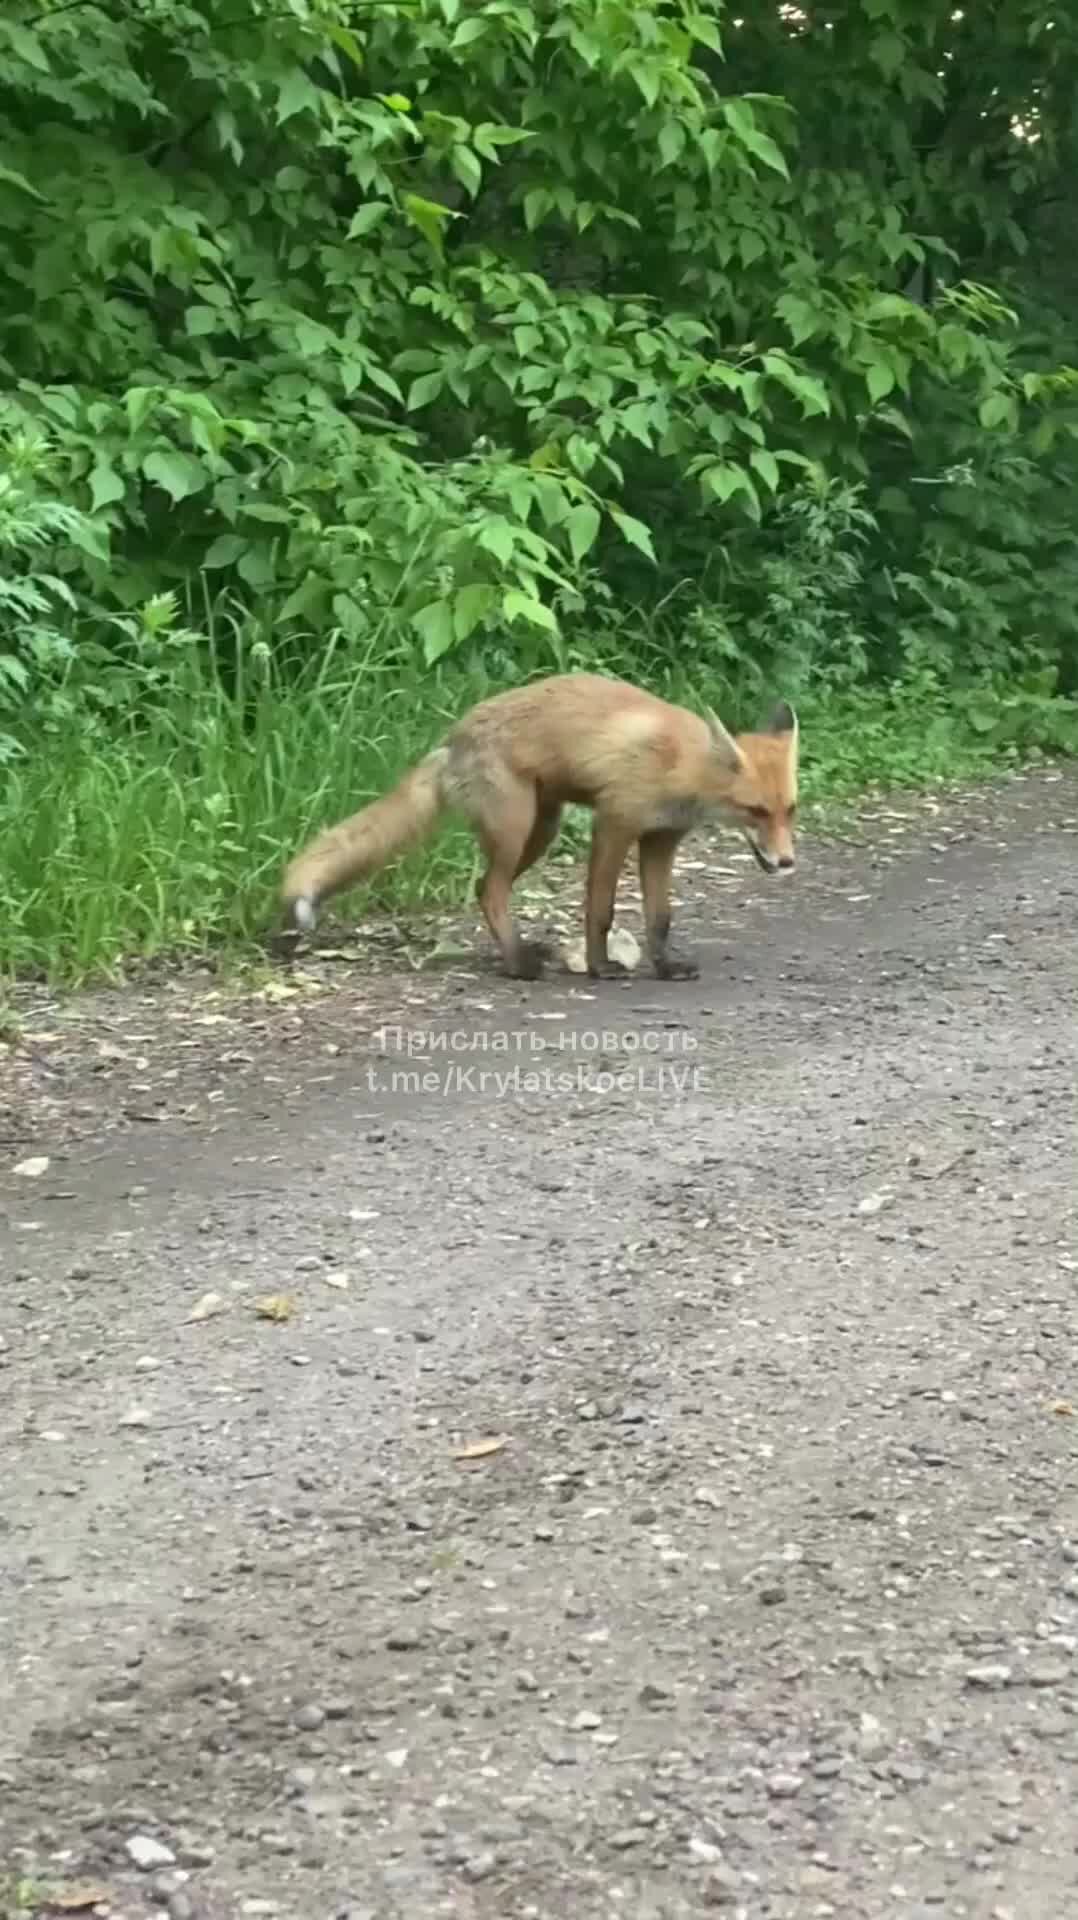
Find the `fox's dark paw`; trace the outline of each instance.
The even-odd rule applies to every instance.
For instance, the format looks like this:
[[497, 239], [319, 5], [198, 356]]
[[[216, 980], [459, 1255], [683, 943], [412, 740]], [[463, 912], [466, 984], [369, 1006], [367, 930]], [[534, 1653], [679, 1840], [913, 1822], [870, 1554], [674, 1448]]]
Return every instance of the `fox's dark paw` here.
[[295, 962], [298, 946], [302, 937], [298, 928], [286, 925], [272, 928], [266, 936], [265, 945], [268, 955], [281, 964], [290, 965]]
[[511, 964], [507, 969], [510, 977], [525, 980], [536, 980], [542, 977], [544, 966], [550, 957], [550, 949], [544, 942], [519, 942]]
[[631, 977], [631, 970], [620, 962], [612, 958], [608, 959], [594, 966], [589, 964], [587, 968], [588, 975], [592, 980], [607, 979], [625, 980]]
[[655, 974], [659, 980], [678, 981], [692, 980], [699, 977], [699, 967], [695, 960], [685, 955], [668, 954], [655, 958]]

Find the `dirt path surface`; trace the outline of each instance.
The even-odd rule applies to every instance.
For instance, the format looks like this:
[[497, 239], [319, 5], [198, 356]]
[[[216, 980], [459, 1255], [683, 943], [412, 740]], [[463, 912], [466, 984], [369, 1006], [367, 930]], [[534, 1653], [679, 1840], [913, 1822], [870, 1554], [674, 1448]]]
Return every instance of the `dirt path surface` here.
[[121, 1917], [313, 1920], [681, 1920], [713, 1909], [741, 1919], [1074, 1920], [1078, 1901], [1078, 775], [1034, 776], [910, 820], [880, 807], [859, 844], [807, 845], [794, 883], [768, 886], [743, 865], [684, 869], [679, 930], [703, 962], [696, 984], [510, 984], [490, 972], [386, 973], [324, 960], [321, 983], [237, 1005], [211, 986], [98, 995], [66, 1008], [39, 994], [4, 1070], [8, 1117], [0, 1189], [0, 1915], [63, 1893]]

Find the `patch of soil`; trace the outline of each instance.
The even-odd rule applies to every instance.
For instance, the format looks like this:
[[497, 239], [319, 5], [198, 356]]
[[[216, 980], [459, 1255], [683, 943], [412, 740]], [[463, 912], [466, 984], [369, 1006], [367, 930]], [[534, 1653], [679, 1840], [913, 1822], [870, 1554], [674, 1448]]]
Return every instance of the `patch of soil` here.
[[[943, 802], [881, 802], [846, 839], [806, 844], [796, 879], [768, 886], [724, 844], [684, 853], [678, 924], [702, 963], [698, 982], [502, 981], [465, 915], [467, 957], [397, 972], [330, 929], [317, 951], [243, 989], [194, 971], [73, 998], [22, 991], [23, 1037], [3, 1061], [5, 1171], [0, 1176], [0, 1885], [10, 1908], [89, 1881], [112, 1916], [517, 1920], [678, 1920], [699, 1914], [1042, 1920], [1078, 1906], [1072, 1794], [1078, 1755], [1078, 1395], [1073, 1336], [1078, 1270], [1077, 772], [1062, 772]], [[577, 879], [547, 916], [576, 933]]]

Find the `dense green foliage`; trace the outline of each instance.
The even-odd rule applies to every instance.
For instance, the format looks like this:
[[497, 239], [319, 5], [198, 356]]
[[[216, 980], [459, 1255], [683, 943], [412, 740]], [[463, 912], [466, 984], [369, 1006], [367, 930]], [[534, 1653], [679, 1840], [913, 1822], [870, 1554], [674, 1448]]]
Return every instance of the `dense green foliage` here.
[[[380, 777], [449, 709], [487, 684], [586, 660], [741, 706], [779, 685], [807, 705], [837, 772], [916, 772], [910, 739], [937, 739], [921, 770], [1078, 738], [1078, 376], [1066, 362], [1078, 317], [1073, 179], [1078, 176], [1078, 15], [1025, 0], [957, 13], [941, 0], [838, 0], [817, 10], [685, 0], [8, 0], [0, 22], [0, 742], [10, 786], [0, 809], [0, 886], [12, 960], [55, 954], [111, 833], [128, 901], [109, 950], [165, 927], [252, 924], [234, 896], [245, 858], [269, 879], [285, 838]], [[153, 815], [154, 843], [128, 862], [150, 774], [206, 801]], [[332, 770], [333, 687], [361, 736]], [[312, 723], [324, 744], [304, 773]]]

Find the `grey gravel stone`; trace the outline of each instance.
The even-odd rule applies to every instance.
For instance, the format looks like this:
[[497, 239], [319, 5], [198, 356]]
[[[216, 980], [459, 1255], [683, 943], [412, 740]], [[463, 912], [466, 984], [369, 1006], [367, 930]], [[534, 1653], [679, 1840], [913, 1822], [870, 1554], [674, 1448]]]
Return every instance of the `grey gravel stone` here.
[[778, 1772], [769, 1777], [767, 1784], [768, 1794], [775, 1799], [791, 1799], [801, 1791], [803, 1781], [800, 1775], [785, 1772]]
[[722, 1850], [718, 1845], [700, 1836], [694, 1835], [690, 1838], [688, 1850], [690, 1856], [694, 1861], [706, 1864], [716, 1864], [722, 1859]]
[[1012, 1669], [1006, 1664], [994, 1662], [984, 1662], [971, 1667], [966, 1671], [966, 1682], [971, 1687], [986, 1690], [997, 1690], [1008, 1686], [1013, 1678]]
[[483, 1881], [496, 1871], [497, 1859], [496, 1854], [488, 1849], [470, 1856], [465, 1862], [463, 1870], [466, 1878], [473, 1882]]
[[1025, 1677], [1031, 1686], [1039, 1688], [1052, 1688], [1066, 1684], [1071, 1677], [1071, 1670], [1064, 1662], [1047, 1659], [1043, 1659], [1030, 1664], [1026, 1671]]
[[302, 1732], [312, 1732], [321, 1728], [325, 1724], [326, 1714], [322, 1707], [313, 1703], [301, 1706], [296, 1712], [294, 1718], [294, 1723], [297, 1729]]
[[700, 1888], [700, 1895], [703, 1905], [709, 1908], [726, 1907], [739, 1900], [743, 1892], [743, 1878], [726, 1863], [722, 1863], [709, 1870]]
[[153, 1870], [174, 1865], [176, 1856], [168, 1846], [151, 1836], [143, 1834], [134, 1834], [125, 1843], [125, 1850], [132, 1862], [143, 1872], [149, 1872]]

